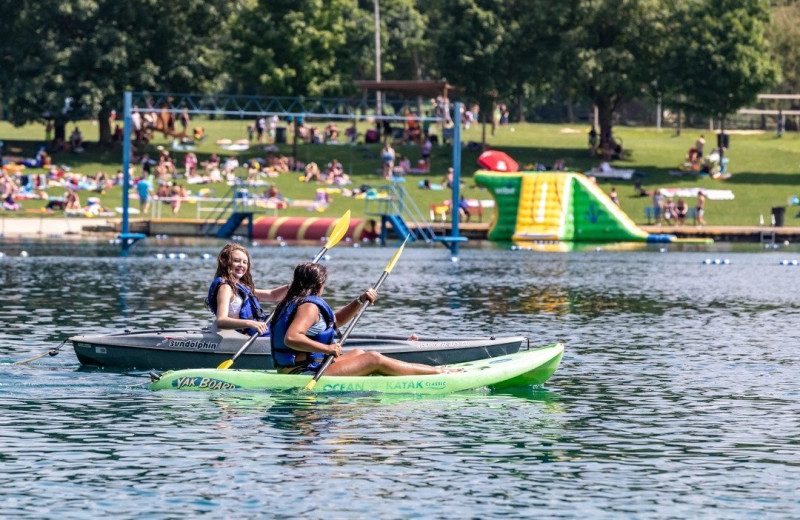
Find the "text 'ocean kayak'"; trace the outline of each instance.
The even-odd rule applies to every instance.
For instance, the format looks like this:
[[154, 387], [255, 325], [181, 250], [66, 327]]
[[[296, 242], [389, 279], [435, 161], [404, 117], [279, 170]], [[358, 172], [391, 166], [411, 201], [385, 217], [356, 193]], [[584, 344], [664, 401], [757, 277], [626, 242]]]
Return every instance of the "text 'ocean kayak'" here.
[[[312, 391], [320, 393], [333, 392], [359, 392], [443, 394], [484, 387], [497, 388], [542, 384], [550, 378], [557, 368], [563, 355], [564, 346], [560, 342], [508, 355], [451, 365], [451, 368], [460, 368], [464, 371], [430, 375], [402, 376], [323, 376]], [[304, 389], [312, 376], [279, 374], [274, 371], [197, 369], [164, 372], [151, 386], [151, 390], [190, 390], [201, 391], [242, 389], [283, 391]]]

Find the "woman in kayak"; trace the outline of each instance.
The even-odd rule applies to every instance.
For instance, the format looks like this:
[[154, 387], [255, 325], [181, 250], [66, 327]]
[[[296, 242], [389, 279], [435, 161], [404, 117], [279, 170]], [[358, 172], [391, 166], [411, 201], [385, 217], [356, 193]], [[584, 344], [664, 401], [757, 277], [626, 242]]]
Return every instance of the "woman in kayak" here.
[[334, 312], [321, 296], [327, 280], [327, 269], [320, 264], [302, 263], [295, 268], [293, 280], [284, 299], [279, 303], [270, 325], [273, 332], [271, 339], [273, 359], [279, 373], [292, 374], [314, 374], [326, 355], [334, 355], [334, 360], [325, 373], [332, 376], [397, 375], [424, 375], [441, 373], [447, 370], [440, 367], [406, 362], [387, 357], [377, 352], [354, 349], [346, 353], [342, 353], [342, 345], [335, 341], [336, 328], [352, 319], [365, 302], [374, 303], [378, 294], [372, 287], [343, 307]]
[[288, 285], [269, 290], [255, 288], [251, 272], [250, 256], [246, 248], [237, 244], [227, 244], [219, 253], [216, 273], [208, 292], [207, 303], [216, 317], [216, 325], [223, 329], [237, 329], [241, 332], [251, 335], [255, 333], [265, 335], [268, 331], [266, 315], [260, 307], [259, 300], [279, 301], [286, 296]]

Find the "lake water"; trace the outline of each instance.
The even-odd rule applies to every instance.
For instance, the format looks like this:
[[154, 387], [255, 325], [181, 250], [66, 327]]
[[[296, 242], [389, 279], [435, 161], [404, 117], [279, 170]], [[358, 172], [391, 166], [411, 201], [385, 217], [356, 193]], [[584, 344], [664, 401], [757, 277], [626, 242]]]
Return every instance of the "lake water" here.
[[[610, 247], [565, 253], [524, 251], [488, 244], [464, 247], [456, 264], [443, 247], [409, 246], [385, 283], [379, 299], [358, 325], [359, 331], [461, 335], [527, 335], [535, 345], [564, 340], [567, 349], [561, 367], [544, 388], [522, 388], [500, 393], [477, 391], [440, 397], [361, 395], [312, 396], [295, 394], [150, 392], [145, 374], [81, 369], [69, 345], [58, 355], [19, 365], [10, 364], [44, 353], [72, 334], [206, 324], [210, 315], [202, 303], [221, 242], [149, 239], [133, 248], [131, 257], [120, 260], [116, 247], [103, 242], [1, 242], [0, 353], [0, 485], [4, 491], [0, 513], [5, 518], [310, 518], [798, 518], [800, 508], [800, 266], [781, 265], [781, 260], [800, 260], [798, 247], [765, 250], [757, 246], [649, 246], [621, 252]], [[330, 251], [328, 300], [342, 304], [378, 278], [395, 249], [341, 244]], [[312, 259], [321, 245], [286, 247], [251, 247], [255, 277], [261, 287], [284, 283], [296, 262]], [[156, 259], [157, 254], [186, 253], [187, 259]]]

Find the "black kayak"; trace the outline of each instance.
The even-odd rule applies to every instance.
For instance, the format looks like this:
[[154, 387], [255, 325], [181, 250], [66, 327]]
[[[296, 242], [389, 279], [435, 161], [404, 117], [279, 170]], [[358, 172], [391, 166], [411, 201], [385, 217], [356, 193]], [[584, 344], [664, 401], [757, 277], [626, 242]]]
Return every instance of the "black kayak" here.
[[[233, 330], [221, 330], [208, 327], [193, 330], [177, 329], [165, 329], [121, 332], [108, 334], [80, 335], [69, 338], [80, 363], [84, 365], [145, 370], [155, 369], [159, 370], [197, 368], [214, 368], [232, 357], [247, 341], [248, 337]], [[353, 349], [372, 350], [403, 361], [436, 365], [447, 365], [472, 361], [515, 353], [530, 346], [529, 339], [521, 336], [505, 337], [422, 337], [417, 340], [411, 340], [407, 337], [391, 335], [352, 334], [344, 346], [345, 351]], [[244, 369], [269, 369], [274, 368], [270, 351], [269, 337], [257, 338], [251, 347], [236, 360], [234, 367]]]

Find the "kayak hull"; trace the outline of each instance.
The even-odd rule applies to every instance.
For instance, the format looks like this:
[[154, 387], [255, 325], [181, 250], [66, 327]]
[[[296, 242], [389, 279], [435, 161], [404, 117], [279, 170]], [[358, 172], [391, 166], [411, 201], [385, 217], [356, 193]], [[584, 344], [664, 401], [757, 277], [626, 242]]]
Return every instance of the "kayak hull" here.
[[[451, 365], [464, 371], [431, 375], [409, 376], [323, 376], [311, 391], [315, 393], [360, 392], [370, 392], [404, 394], [444, 394], [480, 388], [502, 388], [542, 384], [550, 378], [556, 370], [563, 355], [564, 346], [560, 342], [507, 355]], [[206, 391], [239, 390], [296, 391], [303, 390], [312, 376], [278, 374], [274, 371], [256, 370], [187, 369], [167, 372], [150, 385], [152, 390], [173, 390]]]
[[[80, 363], [85, 365], [146, 370], [157, 369], [215, 368], [223, 362], [232, 358], [249, 338], [233, 330], [204, 328], [192, 330], [171, 330], [167, 329], [123, 332], [111, 334], [74, 336], [69, 338]], [[449, 338], [424, 337], [415, 342], [401, 336], [383, 335], [354, 334], [349, 337], [344, 350], [356, 349], [373, 350], [394, 358], [409, 362], [438, 365], [460, 363], [513, 353], [528, 345], [528, 339], [520, 336], [503, 337]], [[258, 338], [249, 349], [236, 360], [234, 368], [251, 369], [274, 369], [270, 351], [269, 338]]]

